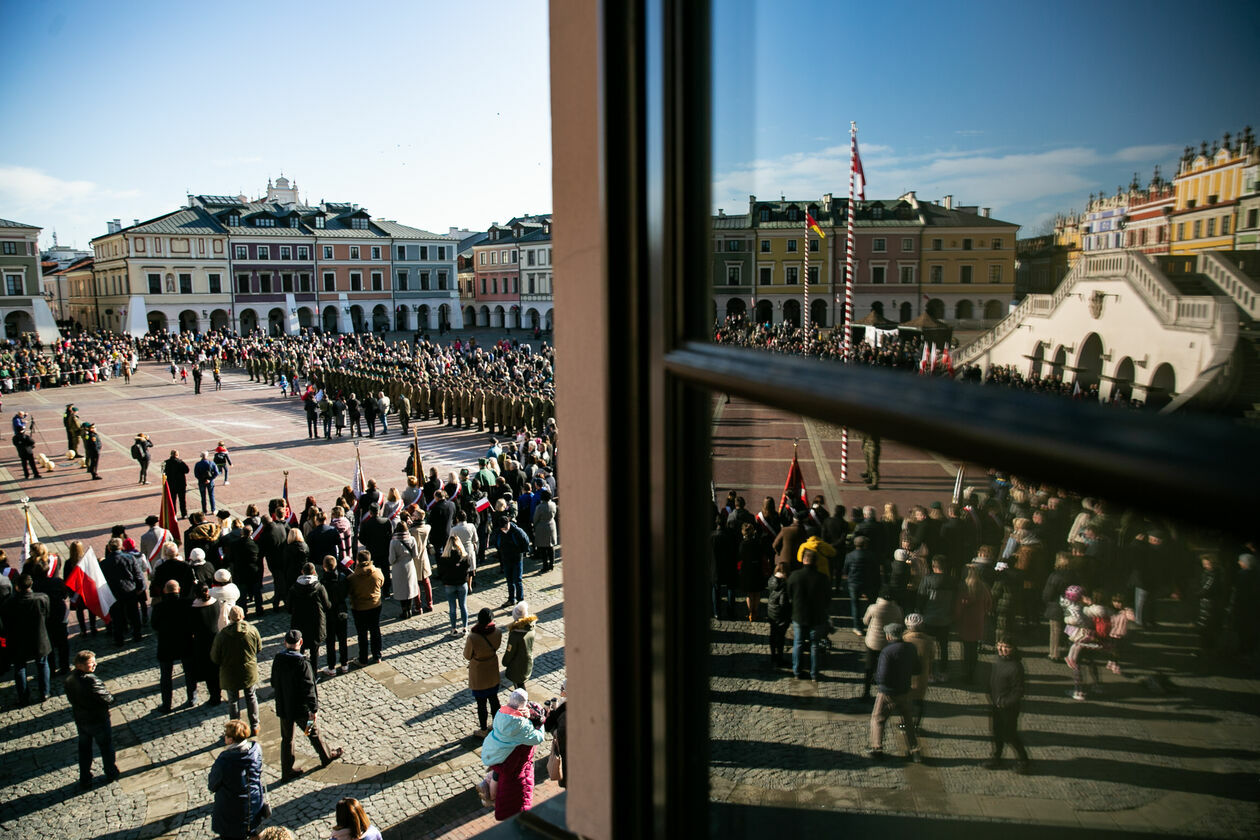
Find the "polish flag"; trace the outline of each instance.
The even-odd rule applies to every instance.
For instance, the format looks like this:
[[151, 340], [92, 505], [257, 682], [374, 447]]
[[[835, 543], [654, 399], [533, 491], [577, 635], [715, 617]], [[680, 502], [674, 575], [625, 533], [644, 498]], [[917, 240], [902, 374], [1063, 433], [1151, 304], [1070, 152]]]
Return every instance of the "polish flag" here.
[[937, 348], [934, 343], [931, 348], [931, 353], [928, 371], [930, 374], [934, 374], [937, 363]]
[[475, 503], [475, 508], [476, 512], [480, 513], [492, 507], [488, 497], [483, 497]]
[[78, 565], [71, 570], [65, 582], [69, 588], [79, 594], [83, 601], [92, 613], [108, 622], [110, 609], [114, 603], [115, 599], [102, 572], [93, 548], [89, 547]]
[[919, 371], [921, 375], [925, 375], [930, 371], [929, 362], [928, 347], [925, 342], [923, 349], [922, 356], [919, 367]]
[[954, 368], [951, 357], [948, 344], [944, 348], [942, 356], [942, 363], [945, 367], [949, 376], [954, 376]]

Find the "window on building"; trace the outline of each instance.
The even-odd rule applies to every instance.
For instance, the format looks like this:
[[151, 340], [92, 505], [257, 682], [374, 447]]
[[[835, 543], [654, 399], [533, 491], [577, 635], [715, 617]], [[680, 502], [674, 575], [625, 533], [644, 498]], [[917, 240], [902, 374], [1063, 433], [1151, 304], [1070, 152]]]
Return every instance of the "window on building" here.
[[771, 243], [769, 239], [760, 240], [760, 253], [770, 253], [771, 249]]
[[815, 266], [811, 266], [809, 269], [809, 285], [817, 285], [819, 282], [819, 267]]
[[324, 291], [332, 292], [336, 290], [336, 281], [334, 272], [323, 272], [323, 283]]
[[17, 243], [7, 241], [3, 243], [3, 255], [17, 255]]
[[400, 245], [396, 247], [396, 259], [401, 260], [405, 260], [405, 246]]
[[1216, 221], [1215, 217], [1207, 219], [1206, 234], [1207, 237], [1211, 237], [1215, 236]]
[[235, 258], [239, 260], [248, 259], [248, 253], [247, 246], [243, 245], [235, 245]]
[[871, 271], [871, 282], [875, 284], [885, 284], [886, 268], [883, 266], [872, 266]]
[[300, 217], [296, 216], [289, 216], [289, 226], [292, 228], [298, 228], [300, 225]]
[[192, 277], [191, 273], [181, 273], [179, 276], [179, 290], [181, 294], [193, 294], [192, 281]]
[[23, 275], [19, 274], [5, 274], [6, 295], [21, 295], [24, 293], [23, 286]]
[[991, 265], [989, 268], [989, 283], [1001, 283], [1003, 280], [1003, 267], [1000, 265]]
[[1183, 222], [1178, 224], [1176, 232], [1176, 237], [1177, 241], [1184, 241], [1186, 237], [1185, 236], [1185, 223]]
[[1201, 220], [1195, 220], [1193, 223], [1193, 238], [1196, 239], [1201, 238], [1202, 232]]
[[991, 248], [994, 250], [1000, 250], [1002, 247], [1002, 240], [999, 238], [994, 238], [991, 243]]
[[909, 237], [903, 237], [901, 243], [901, 251], [905, 253], [914, 252], [914, 239]]
[[815, 239], [809, 239], [809, 250], [814, 253], [818, 253], [820, 248], [819, 244], [819, 240]]
[[959, 282], [963, 284], [968, 284], [972, 283], [973, 277], [973, 266], [966, 265], [960, 266], [959, 273]]
[[964, 238], [963, 241], [963, 247], [962, 245], [963, 250], [972, 250], [972, 239], [968, 238]]
[[[429, 257], [428, 250], [429, 252], [428, 246], [421, 245], [419, 249], [419, 258], [426, 261]], [[486, 252], [481, 252], [481, 264], [486, 265]]]
[[[483, 251], [480, 254], [480, 265], [485, 266], [487, 263], [487, 253]], [[422, 246], [421, 251], [421, 260], [426, 258], [424, 254], [425, 250]]]
[[350, 220], [352, 229], [363, 230], [368, 230], [368, 219], [363, 217], [356, 217]]
[[293, 275], [290, 273], [281, 273], [281, 291], [285, 293], [290, 293], [294, 292], [293, 281]]
[[349, 251], [350, 256], [348, 257], [352, 260], [360, 260], [360, 246], [350, 246]]
[[1225, 216], [1221, 218], [1221, 233], [1223, 236], [1229, 234], [1230, 230], [1230, 216]]
[[333, 246], [323, 246], [322, 251], [323, 255], [323, 259], [328, 260], [333, 259]]
[[798, 240], [794, 239], [788, 239], [787, 242], [787, 253], [793, 253], [797, 252], [798, 248]]
[[799, 281], [799, 268], [792, 266], [790, 266], [785, 268], [785, 282], [789, 285], [796, 285]]
[[511, 264], [516, 264], [518, 261], [518, 252], [515, 250], [511, 250]]
[[768, 286], [772, 285], [772, 281], [773, 269], [770, 267], [764, 267], [759, 269], [759, 285], [764, 286]]
[[758, 213], [758, 217], [759, 221], [764, 222], [769, 222], [769, 210], [765, 208], [761, 208]]
[[[511, 277], [511, 293], [515, 294], [519, 293], [518, 284], [518, 277]], [[505, 281], [505, 287], [506, 285], [506, 279]]]
[[448, 280], [446, 271], [438, 271], [437, 275], [438, 287], [439, 290], [447, 290], [447, 286]]
[[350, 291], [363, 291], [362, 276], [361, 272], [350, 272]]
[[255, 227], [275, 227], [275, 219], [271, 217], [259, 217], [255, 219]]
[[402, 291], [408, 291], [408, 271], [404, 270], [400, 270], [396, 272], [396, 289]]
[[499, 252], [493, 250], [490, 254], [490, 265], [498, 265], [499, 261]]
[[383, 291], [383, 272], [377, 271], [372, 271], [370, 276], [371, 284], [372, 291]]
[[235, 227], [239, 226], [240, 220], [240, 216], [235, 213], [231, 213], [226, 218], [226, 225], [230, 227]]
[[[419, 274], [420, 291], [426, 291], [430, 290], [430, 272], [426, 271], [421, 271]], [[483, 295], [485, 292], [485, 280], [483, 277]]]
[[536, 263], [536, 253], [532, 250], [526, 251], [527, 255], [526, 264], [529, 266], [534, 266]]
[[726, 250], [729, 252], [737, 252], [742, 250], [742, 240], [731, 239], [726, 241]]
[[305, 246], [297, 246], [297, 259], [303, 261], [309, 259], [309, 249]]
[[[491, 278], [491, 294], [498, 294], [499, 290], [499, 285], [497, 276], [496, 278]], [[506, 290], [506, 283], [505, 288]]]
[[726, 279], [728, 285], [739, 285], [741, 278], [741, 267], [737, 265], [727, 267], [727, 275]]
[[250, 293], [250, 274], [242, 273], [236, 276], [236, 290], [238, 294], [246, 294]]
[[147, 275], [149, 294], [154, 295], [162, 293], [161, 275], [158, 273], [150, 273]]
[[900, 266], [900, 280], [901, 284], [913, 284], [915, 281], [915, 266]]
[[267, 294], [272, 292], [272, 275], [268, 272], [260, 273], [260, 293]]
[[315, 218], [315, 227], [318, 229], [324, 229], [326, 226], [326, 218], [322, 215], [317, 215]]
[[943, 250], [943, 240], [939, 238], [934, 238], [932, 241], [932, 250], [937, 251]]
[[307, 293], [311, 291], [311, 277], [309, 273], [304, 272], [298, 274], [298, 291], [300, 292]]
[[269, 246], [257, 246], [257, 260], [270, 260], [270, 250]]
[[886, 252], [886, 238], [874, 238], [872, 242], [872, 252]]
[[207, 275], [208, 285], [209, 294], [221, 294], [222, 290], [221, 275], [217, 273], [210, 273]]
[[371, 246], [371, 260], [381, 260], [381, 250], [380, 246]]
[[483, 277], [481, 281], [481, 294], [487, 294], [487, 278]]
[[1247, 226], [1250, 230], [1260, 226], [1260, 208], [1253, 208], [1248, 211], [1247, 222]]
[[285, 261], [291, 260], [291, 246], [280, 246], [279, 251], [279, 259]]

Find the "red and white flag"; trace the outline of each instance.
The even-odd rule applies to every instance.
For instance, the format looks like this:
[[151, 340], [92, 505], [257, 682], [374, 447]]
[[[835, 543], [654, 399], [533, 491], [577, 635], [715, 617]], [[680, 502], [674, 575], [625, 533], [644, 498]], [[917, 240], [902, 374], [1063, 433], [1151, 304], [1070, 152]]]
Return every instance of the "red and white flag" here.
[[935, 372], [938, 359], [938, 353], [936, 345], [934, 343], [931, 348], [930, 362], [928, 369], [929, 373], [934, 374]]
[[356, 508], [357, 506], [357, 501], [364, 491], [365, 484], [361, 462], [361, 458], [356, 447], [356, 461], [352, 478], [351, 486], [352, 492], [356, 500]]
[[863, 168], [858, 151], [855, 137], [852, 147], [852, 157], [851, 166], [853, 175], [856, 181], [856, 189], [858, 200], [865, 200], [865, 178]]
[[93, 548], [89, 547], [80, 562], [69, 574], [65, 581], [66, 585], [80, 596], [85, 604], [92, 613], [108, 622], [110, 609], [115, 602], [115, 598], [106, 581]]
[[33, 530], [29, 508], [24, 508], [25, 525], [23, 536], [23, 541], [20, 559], [23, 567], [29, 558], [32, 544], [39, 542], [39, 539]]
[[925, 375], [930, 371], [929, 364], [928, 346], [924, 343], [922, 355], [919, 367], [919, 371], [921, 375]]
[[168, 531], [170, 540], [177, 543], [180, 541], [181, 537], [172, 494], [165, 476], [163, 476], [162, 489], [162, 498], [159, 515], [159, 527]]
[[807, 509], [809, 505], [807, 492], [796, 452], [792, 459], [779, 509], [781, 513], [786, 508], [796, 509], [798, 500], [802, 509]]
[[475, 510], [479, 513], [488, 509], [492, 506], [488, 497], [483, 497], [475, 503]]
[[948, 344], [943, 348], [942, 359], [942, 363], [945, 367], [948, 374], [952, 377], [954, 374], [954, 369], [950, 353]]

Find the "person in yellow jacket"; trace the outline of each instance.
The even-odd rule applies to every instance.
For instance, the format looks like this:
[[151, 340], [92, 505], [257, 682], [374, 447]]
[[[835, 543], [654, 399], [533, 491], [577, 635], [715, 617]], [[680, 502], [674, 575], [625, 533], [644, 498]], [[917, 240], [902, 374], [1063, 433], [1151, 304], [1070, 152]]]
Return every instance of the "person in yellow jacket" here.
[[836, 551], [834, 547], [816, 536], [810, 536], [799, 548], [797, 554], [797, 562], [803, 565], [803, 553], [808, 550], [813, 551], [816, 557], [815, 564], [818, 570], [826, 575], [831, 576], [830, 559], [836, 556]]

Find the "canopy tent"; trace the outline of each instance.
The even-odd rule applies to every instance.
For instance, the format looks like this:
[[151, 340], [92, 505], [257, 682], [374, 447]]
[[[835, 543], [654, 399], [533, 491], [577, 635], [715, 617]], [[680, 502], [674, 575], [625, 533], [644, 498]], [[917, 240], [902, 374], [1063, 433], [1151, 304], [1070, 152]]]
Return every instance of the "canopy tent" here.
[[899, 325], [900, 330], [921, 333], [926, 343], [942, 345], [948, 344], [952, 336], [952, 328], [924, 312], [915, 318], [905, 323]]

